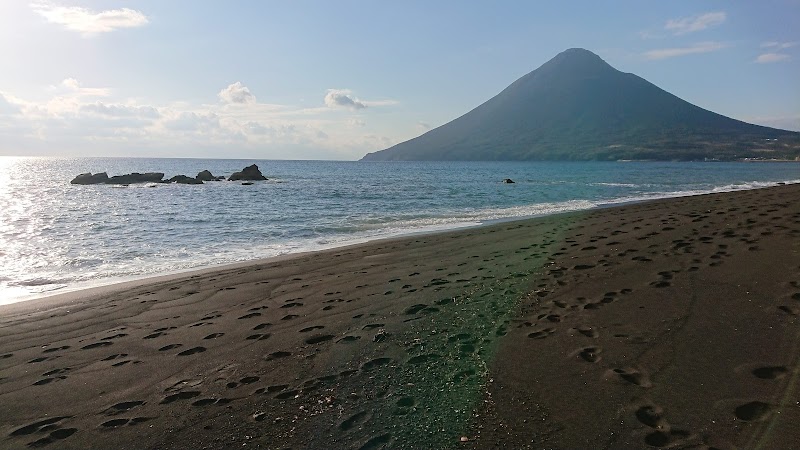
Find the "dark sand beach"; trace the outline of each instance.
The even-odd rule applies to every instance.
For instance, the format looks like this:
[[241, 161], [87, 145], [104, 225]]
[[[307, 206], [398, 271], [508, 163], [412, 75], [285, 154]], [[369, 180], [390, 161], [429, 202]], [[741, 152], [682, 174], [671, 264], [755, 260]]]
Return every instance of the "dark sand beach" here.
[[626, 449], [630, 448], [763, 449], [800, 448], [800, 388], [798, 384], [800, 339], [800, 184], [763, 189], [663, 200], [370, 243], [129, 284], [0, 307], [0, 448], [196, 449], [249, 448], [279, 449], [484, 448]]

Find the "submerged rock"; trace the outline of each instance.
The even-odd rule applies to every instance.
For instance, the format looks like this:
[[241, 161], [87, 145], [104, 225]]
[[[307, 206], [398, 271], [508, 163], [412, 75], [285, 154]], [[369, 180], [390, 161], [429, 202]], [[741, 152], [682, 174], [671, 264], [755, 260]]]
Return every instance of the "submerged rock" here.
[[242, 170], [243, 171], [233, 173], [229, 178], [229, 181], [252, 180], [268, 180], [261, 172], [256, 164], [252, 165], [247, 167]]
[[204, 184], [202, 180], [195, 178], [189, 177], [185, 175], [177, 175], [167, 180], [168, 183], [187, 184]]

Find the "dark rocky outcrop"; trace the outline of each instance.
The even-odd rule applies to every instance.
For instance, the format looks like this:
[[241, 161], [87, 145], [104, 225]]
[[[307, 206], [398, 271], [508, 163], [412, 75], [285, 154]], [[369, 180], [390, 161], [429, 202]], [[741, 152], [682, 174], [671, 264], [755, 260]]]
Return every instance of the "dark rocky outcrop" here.
[[134, 172], [134, 173], [115, 176], [111, 177], [107, 183], [108, 184], [125, 184], [148, 183], [156, 183], [161, 182], [164, 176], [164, 173], [140, 173]]
[[163, 181], [164, 173], [134, 173], [115, 176], [109, 178], [106, 172], [96, 174], [86, 173], [79, 175], [71, 180], [71, 184], [87, 185], [96, 184], [117, 184], [121, 185], [125, 184], [148, 183], [158, 183]]
[[106, 172], [96, 173], [98, 174], [86, 173], [80, 174], [73, 179], [70, 183], [80, 185], [103, 184], [107, 183], [110, 180]]
[[203, 170], [197, 174], [196, 179], [202, 181], [218, 181], [223, 180], [226, 178], [222, 176], [215, 176], [208, 170]]
[[240, 172], [235, 172], [229, 177], [229, 181], [233, 181], [250, 180], [254, 181], [263, 180], [268, 180], [261, 172], [256, 164], [254, 164], [245, 168]]
[[508, 184], [512, 184], [516, 183], [512, 180], [513, 179], [507, 178], [503, 180], [503, 183]]
[[195, 178], [189, 177], [185, 175], [177, 175], [167, 180], [168, 183], [187, 184], [205, 184], [202, 180]]

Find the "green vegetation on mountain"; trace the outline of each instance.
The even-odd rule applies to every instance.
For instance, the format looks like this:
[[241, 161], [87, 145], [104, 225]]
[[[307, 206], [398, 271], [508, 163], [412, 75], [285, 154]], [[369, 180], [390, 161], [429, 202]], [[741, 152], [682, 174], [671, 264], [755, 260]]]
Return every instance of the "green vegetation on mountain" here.
[[705, 159], [734, 160], [747, 158], [766, 159], [794, 159], [800, 155], [800, 133], [750, 124], [723, 116], [690, 104], [635, 75], [618, 71], [592, 52], [582, 49], [568, 49], [537, 69], [516, 81], [496, 96], [464, 115], [422, 135], [384, 150], [368, 154], [361, 160], [370, 161], [411, 160], [701, 160]]

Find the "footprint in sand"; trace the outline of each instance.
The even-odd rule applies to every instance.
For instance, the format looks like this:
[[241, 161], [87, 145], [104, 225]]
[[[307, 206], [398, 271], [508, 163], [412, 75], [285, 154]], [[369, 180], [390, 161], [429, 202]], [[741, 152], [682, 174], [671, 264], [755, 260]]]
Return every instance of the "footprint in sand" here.
[[198, 347], [194, 347], [190, 349], [188, 349], [177, 354], [177, 356], [187, 356], [195, 354], [204, 352], [207, 350], [205, 347], [199, 346]]
[[57, 440], [62, 440], [67, 438], [71, 436], [79, 430], [75, 428], [63, 428], [61, 429], [57, 429], [53, 431], [46, 437], [30, 443], [29, 442], [28, 446], [33, 448], [40, 447], [50, 444]]
[[593, 338], [598, 338], [599, 336], [599, 332], [592, 327], [590, 326], [579, 326], [575, 328], [577, 332], [586, 337]]
[[271, 360], [281, 358], [292, 356], [290, 352], [282, 351], [278, 351], [276, 352], [270, 353], [266, 358], [267, 360]]
[[782, 378], [786, 375], [788, 371], [785, 366], [767, 366], [765, 367], [760, 367], [752, 370], [752, 374], [758, 378], [763, 379], [778, 379]]
[[276, 395], [275, 396], [274, 398], [283, 400], [292, 399], [296, 397], [300, 394], [298, 390], [289, 390], [280, 393]]
[[166, 351], [181, 347], [183, 345], [181, 344], [170, 344], [157, 349], [161, 352]]
[[364, 371], [369, 371], [381, 366], [388, 364], [392, 361], [392, 358], [383, 357], [374, 359], [362, 364], [361, 369]]
[[600, 347], [587, 347], [580, 350], [579, 349], [578, 356], [586, 362], [595, 363], [600, 361], [601, 357], [599, 354], [603, 351]]
[[190, 399], [198, 396], [202, 393], [199, 391], [183, 391], [175, 394], [170, 395], [162, 399], [161, 404], [168, 404], [172, 403], [176, 401]]
[[262, 333], [256, 333], [258, 334], [253, 334], [246, 337], [246, 340], [263, 340], [267, 339], [271, 337], [271, 333], [266, 333], [260, 334]]
[[754, 401], [741, 405], [734, 410], [734, 414], [739, 420], [748, 421], [758, 421], [764, 419], [769, 414], [772, 409], [772, 405], [759, 401]]
[[143, 337], [142, 339], [153, 339], [161, 336], [165, 334], [166, 333], [160, 332], [155, 332], [153, 333], [152, 333]]
[[306, 345], [307, 344], [315, 344], [320, 343], [331, 340], [335, 337], [332, 335], [317, 335], [309, 338], [305, 340]]
[[371, 438], [364, 444], [358, 450], [370, 450], [382, 448], [387, 448], [387, 445], [391, 443], [392, 439], [391, 433], [390, 435], [389, 433], [377, 436]]
[[262, 314], [258, 312], [254, 312], [242, 316], [238, 318], [239, 320], [248, 319], [261, 316]]
[[646, 405], [636, 409], [635, 416], [639, 422], [649, 427], [661, 430], [667, 429], [668, 425], [666, 421], [663, 417], [663, 411], [660, 407], [653, 405]]
[[347, 431], [351, 429], [355, 426], [359, 424], [367, 419], [367, 414], [364, 410], [360, 412], [356, 413], [345, 420], [339, 424], [338, 428], [343, 431]]
[[99, 342], [87, 345], [81, 348], [81, 350], [88, 350], [97, 348], [106, 347], [111, 345], [114, 343], [107, 341], [102, 341], [100, 342]]
[[674, 447], [689, 439], [692, 434], [687, 431], [678, 429], [673, 429], [668, 431], [656, 431], [649, 434], [644, 439], [646, 444], [655, 447], [663, 448], [666, 447]]
[[528, 337], [534, 339], [543, 339], [549, 336], [555, 332], [557, 330], [554, 328], [546, 328], [532, 332], [528, 334]]
[[611, 371], [623, 380], [629, 383], [634, 384], [641, 387], [646, 388], [652, 387], [652, 384], [648, 376], [644, 373], [638, 370], [630, 368], [624, 369], [620, 368], [616, 368]]
[[71, 418], [73, 416], [58, 416], [34, 422], [19, 428], [11, 432], [9, 435], [13, 437], [28, 435], [43, 431], [63, 420]]
[[[50, 353], [58, 351], [65, 350], [71, 348], [70, 346], [66, 345], [67, 346], [63, 346], [52, 348], [48, 348], [44, 350], [43, 349], [43, 353]], [[4, 357], [6, 357], [5, 354]]]
[[39, 386], [49, 384], [55, 381], [58, 381], [63, 380], [68, 378], [65, 376], [59, 376], [57, 377], [52, 377], [44, 378], [33, 383], [34, 386]]
[[141, 401], [128, 401], [115, 404], [105, 410], [104, 413], [107, 415], [115, 415], [119, 414], [124, 413], [132, 409], [145, 404], [147, 402]]
[[225, 398], [216, 399], [214, 398], [207, 398], [205, 399], [201, 399], [194, 402], [191, 405], [195, 407], [204, 407], [214, 405], [224, 405], [229, 403], [233, 400]]

